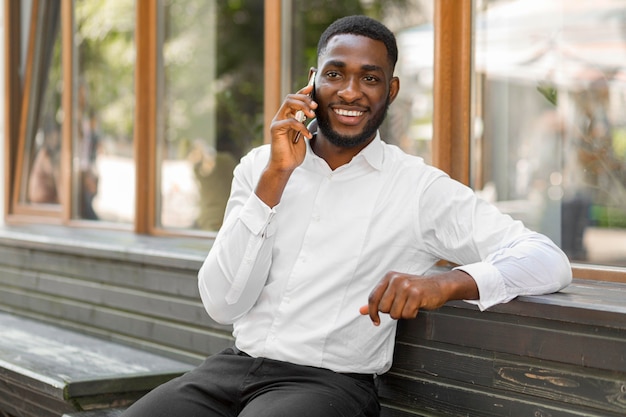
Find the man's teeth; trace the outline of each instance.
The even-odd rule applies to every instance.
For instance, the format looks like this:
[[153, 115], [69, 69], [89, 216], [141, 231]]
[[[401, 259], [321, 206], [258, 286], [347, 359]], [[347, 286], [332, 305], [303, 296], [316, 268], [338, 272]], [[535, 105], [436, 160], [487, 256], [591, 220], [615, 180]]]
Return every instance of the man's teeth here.
[[335, 109], [335, 112], [339, 115], [344, 116], [357, 117], [362, 115], [363, 113], [362, 111], [350, 110], [339, 109]]

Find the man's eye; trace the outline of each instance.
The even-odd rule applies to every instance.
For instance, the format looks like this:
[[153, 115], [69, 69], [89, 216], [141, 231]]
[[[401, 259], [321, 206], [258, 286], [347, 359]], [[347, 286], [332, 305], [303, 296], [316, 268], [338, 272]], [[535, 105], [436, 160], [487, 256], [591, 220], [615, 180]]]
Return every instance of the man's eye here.
[[326, 76], [329, 78], [336, 78], [340, 76], [340, 74], [338, 72], [334, 71], [330, 71], [326, 73]]
[[368, 82], [369, 83], [377, 82], [378, 80], [378, 78], [377, 77], [368, 75], [364, 77], [364, 81]]

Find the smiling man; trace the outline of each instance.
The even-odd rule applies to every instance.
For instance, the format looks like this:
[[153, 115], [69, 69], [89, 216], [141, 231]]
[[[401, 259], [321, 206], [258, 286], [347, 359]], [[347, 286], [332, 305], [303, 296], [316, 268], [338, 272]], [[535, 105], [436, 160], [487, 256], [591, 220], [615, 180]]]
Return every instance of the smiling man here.
[[[392, 41], [387, 41], [392, 50], [388, 52], [388, 47], [381, 40], [376, 40], [355, 34], [347, 34], [340, 37], [322, 38], [319, 54], [320, 76], [313, 97], [324, 99], [323, 94], [332, 92], [323, 108], [319, 109], [316, 116], [320, 131], [329, 143], [341, 148], [350, 148], [357, 153], [374, 138], [378, 129], [384, 120], [388, 106], [395, 98], [399, 90], [399, 79], [392, 74], [397, 56], [397, 51]], [[332, 119], [337, 120], [333, 128]]]
[[[334, 22], [319, 39], [315, 84], [286, 97], [271, 124], [271, 144], [252, 150], [237, 166], [223, 226], [199, 273], [199, 290], [206, 310], [215, 321], [233, 324], [235, 346], [210, 357], [194, 371], [163, 385], [139, 401], [123, 415], [129, 416], [379, 416], [379, 408], [374, 379], [391, 368], [397, 319], [413, 319], [421, 309], [436, 309], [449, 300], [469, 300], [484, 309], [523, 294], [540, 294], [559, 290], [571, 281], [571, 269], [563, 252], [544, 236], [531, 231], [476, 197], [471, 190], [438, 170], [382, 141], [378, 129], [401, 84], [393, 74], [398, 52], [394, 36], [383, 24], [363, 16], [351, 16]], [[452, 261], [460, 266], [440, 275], [424, 275], [440, 258]], [[308, 128], [294, 117], [299, 111], [318, 120]], [[294, 140], [298, 134], [307, 140]]]

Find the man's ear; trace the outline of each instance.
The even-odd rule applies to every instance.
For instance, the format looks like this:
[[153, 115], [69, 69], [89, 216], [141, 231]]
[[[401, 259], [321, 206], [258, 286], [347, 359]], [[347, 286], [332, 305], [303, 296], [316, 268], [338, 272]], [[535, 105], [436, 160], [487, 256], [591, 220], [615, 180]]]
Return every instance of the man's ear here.
[[389, 102], [390, 104], [394, 101], [397, 96], [399, 92], [400, 86], [400, 82], [399, 78], [394, 76], [391, 80], [390, 82], [389, 89]]

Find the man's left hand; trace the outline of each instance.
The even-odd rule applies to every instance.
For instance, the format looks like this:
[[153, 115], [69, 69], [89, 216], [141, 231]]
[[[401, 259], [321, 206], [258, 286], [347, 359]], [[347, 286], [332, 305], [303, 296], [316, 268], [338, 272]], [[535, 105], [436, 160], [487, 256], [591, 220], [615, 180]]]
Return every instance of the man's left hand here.
[[379, 312], [388, 313], [392, 319], [410, 319], [416, 317], [420, 309], [430, 310], [438, 308], [450, 300], [457, 299], [478, 299], [478, 289], [474, 280], [471, 276], [460, 270], [454, 270], [439, 275], [427, 276], [412, 275], [392, 271], [387, 273], [369, 295], [368, 304], [361, 307], [359, 311], [363, 315], [369, 315], [374, 325], [378, 326], [380, 322]]

